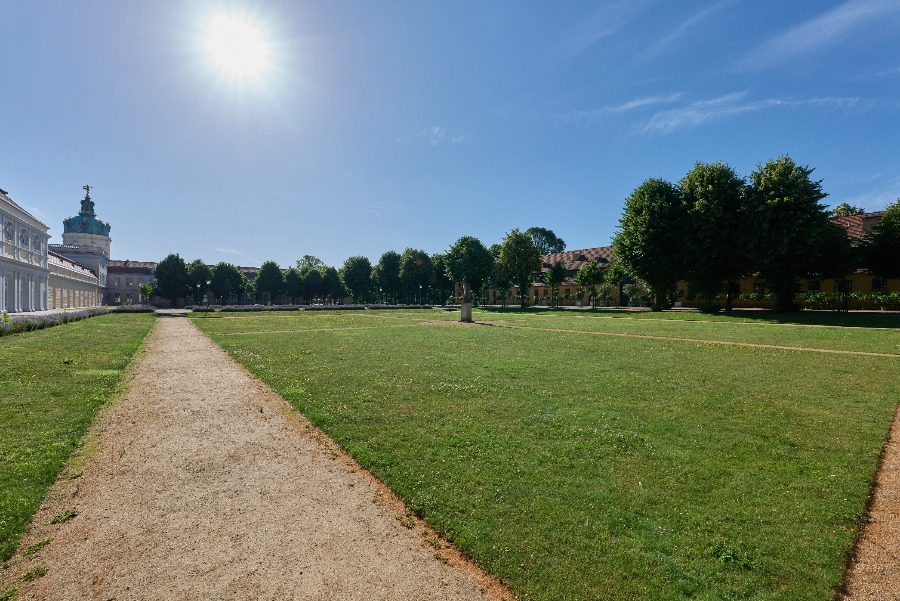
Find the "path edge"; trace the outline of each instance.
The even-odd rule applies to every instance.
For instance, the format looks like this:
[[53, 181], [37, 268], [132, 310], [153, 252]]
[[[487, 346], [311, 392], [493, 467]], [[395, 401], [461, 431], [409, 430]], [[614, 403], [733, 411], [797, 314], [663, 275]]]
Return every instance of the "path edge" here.
[[[515, 601], [519, 599], [502, 580], [488, 572], [457, 548], [455, 544], [439, 534], [428, 522], [414, 514], [400, 497], [383, 481], [356, 461], [342, 446], [295, 407], [276, 390], [238, 361], [212, 337], [187, 318], [188, 322], [203, 336], [224, 353], [230, 361], [248, 377], [264, 388], [280, 401], [278, 410], [288, 427], [294, 429], [301, 435], [312, 438], [323, 453], [340, 462], [350, 471], [357, 473], [369, 481], [378, 492], [373, 502], [386, 508], [400, 524], [415, 532], [423, 547], [435, 549], [434, 557], [447, 565], [467, 572], [475, 577], [486, 595], [497, 601]], [[433, 540], [439, 541], [440, 548], [434, 547]]]
[[[14, 555], [0, 568], [0, 596], [28, 585], [22, 578], [29, 570], [41, 567], [39, 550], [24, 557], [23, 551], [46, 539], [53, 539], [55, 533], [65, 526], [65, 522], [51, 524], [50, 520], [75, 505], [72, 501], [79, 491], [81, 474], [94, 455], [102, 449], [102, 437], [111, 414], [118, 407], [133, 384], [137, 365], [145, 353], [149, 340], [158, 333], [158, 316], [124, 369], [114, 391], [98, 408], [87, 430], [79, 440], [54, 481], [50, 486], [21, 537]], [[16, 599], [14, 594], [9, 599]]]

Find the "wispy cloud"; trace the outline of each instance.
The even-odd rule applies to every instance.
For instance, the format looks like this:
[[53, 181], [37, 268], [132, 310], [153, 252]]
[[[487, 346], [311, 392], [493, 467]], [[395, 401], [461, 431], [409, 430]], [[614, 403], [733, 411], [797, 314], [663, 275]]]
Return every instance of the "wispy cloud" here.
[[412, 131], [407, 137], [398, 139], [399, 143], [423, 143], [435, 147], [444, 143], [455, 144], [459, 144], [466, 143], [469, 139], [468, 135], [463, 134], [451, 131], [448, 127], [442, 126], [431, 126], [433, 127]]
[[[840, 202], [847, 202], [856, 206], [862, 206], [868, 211], [878, 211], [886, 209], [888, 206], [900, 199], [900, 177], [892, 177], [888, 181], [884, 181], [883, 174], [875, 174], [875, 176], [867, 178], [871, 184], [870, 188], [859, 194], [848, 197], [842, 197], [840, 200], [834, 199], [832, 204], [837, 204]], [[863, 187], [857, 184], [856, 188]]]
[[643, 60], [659, 54], [668, 49], [679, 40], [685, 37], [693, 30], [720, 11], [735, 4], [735, 0], [720, 0], [719, 2], [693, 15], [681, 23], [671, 32], [658, 40], [643, 52], [640, 57]]
[[684, 95], [680, 93], [673, 93], [668, 95], [653, 96], [637, 98], [619, 105], [605, 106], [592, 110], [572, 111], [561, 116], [560, 120], [564, 122], [591, 123], [595, 122], [607, 116], [624, 113], [650, 106], [677, 102]]
[[648, 3], [643, 0], [619, 0], [621, 1], [606, 4], [581, 22], [569, 36], [560, 43], [555, 53], [557, 58], [564, 60], [572, 59], [592, 46], [602, 39], [616, 33], [646, 10]]
[[240, 256], [247, 256], [244, 252], [236, 249], [220, 248], [213, 249], [222, 253], [235, 255]]
[[884, 23], [890, 19], [900, 16], [900, 3], [895, 0], [848, 0], [827, 13], [806, 22], [770, 39], [736, 65], [739, 70], [752, 70], [764, 68], [812, 54], [822, 49], [833, 46], [856, 30], [866, 25], [876, 23]]
[[832, 97], [823, 97], [803, 99], [775, 99], [747, 100], [748, 91], [732, 93], [711, 99], [697, 101], [681, 107], [658, 112], [637, 129], [643, 134], [668, 134], [680, 129], [696, 127], [707, 123], [720, 121], [744, 114], [779, 108], [788, 108], [808, 106], [822, 106], [840, 108], [860, 104], [860, 98]]

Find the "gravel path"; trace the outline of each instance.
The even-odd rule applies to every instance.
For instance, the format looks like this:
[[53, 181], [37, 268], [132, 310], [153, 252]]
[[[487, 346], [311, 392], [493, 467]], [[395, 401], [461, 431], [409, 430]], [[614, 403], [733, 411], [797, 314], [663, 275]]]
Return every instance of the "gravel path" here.
[[[19, 599], [260, 599], [283, 600], [354, 599], [441, 600], [498, 599], [509, 594], [410, 518], [390, 492], [357, 466], [273, 392], [241, 368], [185, 318], [160, 318], [135, 366], [129, 390], [93, 430], [99, 437], [78, 478], [64, 473], [37, 515], [22, 547], [50, 538], [49, 545], [13, 564]], [[50, 518], [68, 509], [77, 510], [77, 517], [50, 527]], [[22, 573], [42, 567], [47, 573], [27, 583], [20, 580]]]

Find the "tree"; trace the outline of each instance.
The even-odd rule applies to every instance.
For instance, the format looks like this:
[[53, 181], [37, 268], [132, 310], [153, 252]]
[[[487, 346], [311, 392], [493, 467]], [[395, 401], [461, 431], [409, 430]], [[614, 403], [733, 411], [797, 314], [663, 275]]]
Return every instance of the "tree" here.
[[338, 271], [335, 267], [328, 266], [322, 271], [321, 290], [321, 295], [329, 300], [333, 303], [341, 302], [346, 294], [346, 291]]
[[408, 299], [418, 299], [418, 303], [422, 301], [422, 295], [428, 292], [433, 268], [430, 257], [425, 251], [407, 248], [400, 259], [400, 279]]
[[680, 192], [674, 185], [662, 179], [648, 179], [637, 187], [626, 200], [624, 211], [619, 223], [619, 230], [612, 239], [617, 268], [641, 278], [648, 283], [654, 293], [653, 310], [661, 310], [667, 303], [667, 294], [684, 273], [682, 245], [685, 235], [687, 216]]
[[[748, 234], [750, 226], [744, 204], [746, 182], [729, 166], [722, 162], [711, 164], [698, 162], [680, 181], [679, 186], [686, 212], [682, 241], [682, 256], [685, 278], [701, 295], [700, 310], [714, 310], [714, 299], [725, 282], [734, 282], [747, 272], [748, 267], [746, 247], [749, 243]], [[647, 280], [656, 293], [669, 292], [674, 284], [673, 280], [664, 291], [655, 289], [658, 283]], [[731, 289], [729, 285], [728, 306], [730, 311]]]
[[307, 302], [311, 304], [314, 298], [319, 297], [323, 295], [323, 281], [324, 279], [323, 272], [318, 269], [314, 269], [310, 268], [299, 272], [302, 282], [301, 291], [301, 295], [305, 298]]
[[534, 280], [534, 274], [541, 269], [540, 251], [533, 243], [531, 236], [514, 228], [504, 239], [501, 245], [498, 262], [504, 274], [519, 285], [521, 306], [525, 307], [529, 292]]
[[170, 254], [157, 264], [154, 275], [157, 290], [160, 296], [169, 300], [173, 307], [177, 305], [178, 300], [188, 295], [190, 282], [187, 267], [183, 259], [177, 254]]
[[453, 282], [449, 275], [447, 265], [447, 260], [445, 254], [436, 253], [431, 256], [433, 271], [431, 279], [431, 288], [433, 296], [432, 303], [436, 300], [443, 306], [453, 291]]
[[551, 303], [558, 308], [559, 302], [559, 288], [565, 279], [567, 271], [564, 265], [560, 261], [556, 261], [544, 274], [544, 283], [551, 291]]
[[213, 268], [210, 288], [213, 294], [219, 298], [221, 303], [225, 304], [232, 295], [240, 296], [244, 291], [244, 283], [245, 277], [238, 267], [230, 263], [220, 262]]
[[582, 266], [576, 273], [574, 277], [575, 283], [588, 291], [590, 301], [592, 305], [592, 308], [596, 308], [597, 294], [597, 287], [604, 279], [603, 269], [597, 261], [593, 260]]
[[831, 218], [836, 218], [856, 215], [865, 214], [865, 209], [861, 207], [856, 207], [845, 202], [836, 206], [831, 210], [830, 215]]
[[884, 278], [900, 278], [900, 198], [894, 203], [887, 207], [880, 222], [874, 227], [872, 232], [865, 241], [863, 252], [866, 266], [870, 272]]
[[617, 306], [622, 297], [618, 294], [622, 282], [632, 276], [623, 265], [621, 261], [617, 260], [613, 260], [604, 271], [604, 284], [609, 285], [611, 292], [615, 297], [617, 301]]
[[494, 265], [494, 258], [488, 249], [477, 238], [470, 236], [463, 236], [456, 241], [446, 254], [446, 272], [455, 283], [459, 283], [462, 287], [464, 297], [469, 296], [477, 300], [480, 296], [482, 290], [489, 281]]
[[156, 293], [156, 287], [155, 283], [145, 283], [139, 287], [140, 302], [149, 304]]
[[373, 278], [375, 285], [382, 289], [382, 294], [388, 298], [391, 303], [396, 303], [401, 284], [401, 255], [394, 251], [387, 251], [380, 258], [379, 262], [373, 269]]
[[278, 295], [284, 291], [284, 275], [279, 265], [273, 261], [266, 261], [261, 265], [254, 282], [257, 294], [262, 295], [268, 305], [277, 299]]
[[200, 294], [201, 290], [205, 291], [208, 286], [206, 282], [212, 280], [212, 270], [202, 260], [198, 259], [187, 265], [189, 281], [189, 285], [195, 293], [195, 303], [201, 303]]
[[287, 270], [284, 280], [284, 291], [290, 299], [292, 304], [296, 304], [297, 299], [303, 295], [304, 289], [304, 281], [298, 269], [293, 267]]
[[563, 252], [565, 249], [565, 242], [560, 238], [551, 230], [539, 227], [532, 227], [527, 229], [524, 233], [531, 237], [533, 243], [538, 249], [540, 255], [544, 255]]
[[787, 155], [758, 166], [750, 177], [750, 194], [755, 232], [750, 249], [755, 269], [773, 292], [773, 310], [777, 312], [795, 310], [794, 294], [799, 290], [799, 279], [816, 271], [817, 257], [822, 254], [816, 246], [829, 222], [826, 208], [818, 202], [828, 195], [822, 191], [821, 182], [810, 179], [813, 169], [796, 163]]
[[340, 274], [343, 284], [349, 292], [354, 303], [368, 302], [372, 289], [372, 281], [371, 277], [372, 269], [369, 259], [362, 256], [354, 256], [347, 259], [341, 269]]
[[327, 267], [321, 259], [311, 255], [304, 255], [302, 258], [296, 261], [296, 267], [302, 274], [308, 270], [316, 270], [321, 272]]

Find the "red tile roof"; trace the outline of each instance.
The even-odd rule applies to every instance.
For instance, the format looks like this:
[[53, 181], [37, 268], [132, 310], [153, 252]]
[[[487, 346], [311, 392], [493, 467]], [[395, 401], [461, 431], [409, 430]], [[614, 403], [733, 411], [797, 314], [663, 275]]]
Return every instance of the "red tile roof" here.
[[845, 228], [848, 236], [852, 242], [861, 241], [881, 219], [884, 213], [882, 212], [873, 212], [857, 215], [833, 218], [831, 221]]
[[598, 247], [596, 248], [584, 249], [544, 255], [541, 258], [543, 265], [543, 269], [547, 269], [557, 262], [561, 262], [568, 271], [576, 271], [589, 262], [597, 261], [604, 266], [613, 261], [613, 252], [612, 247]]

